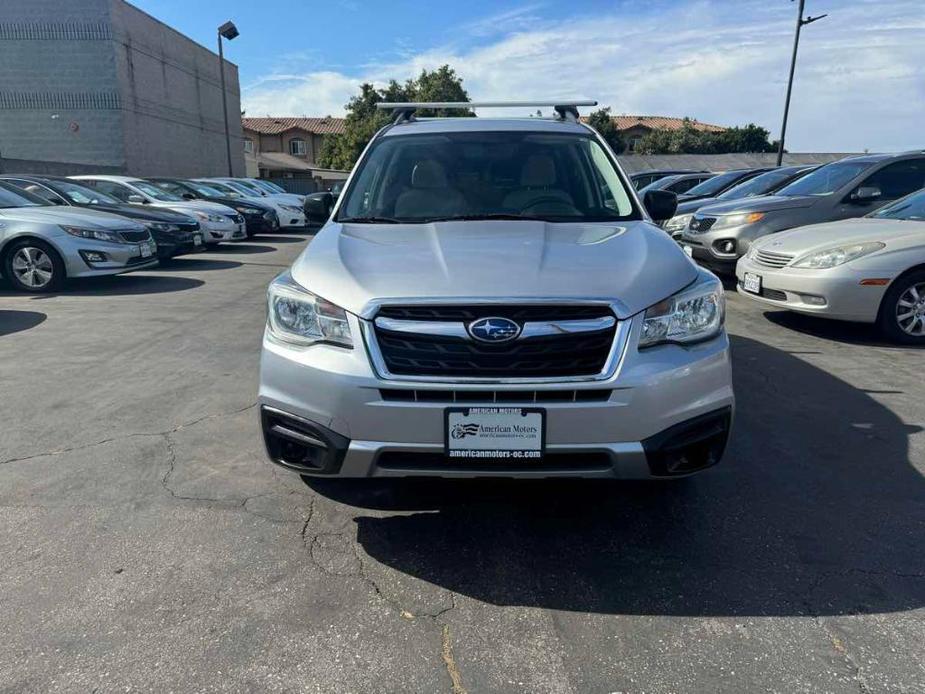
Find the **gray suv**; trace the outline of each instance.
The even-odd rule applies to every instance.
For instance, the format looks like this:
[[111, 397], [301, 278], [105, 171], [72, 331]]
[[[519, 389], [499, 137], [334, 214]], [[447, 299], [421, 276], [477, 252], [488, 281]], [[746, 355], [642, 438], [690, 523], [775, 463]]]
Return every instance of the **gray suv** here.
[[675, 195], [657, 190], [640, 199], [605, 142], [567, 106], [557, 119], [413, 118], [413, 105], [402, 105], [395, 123], [378, 132], [359, 160], [328, 221], [294, 264], [270, 284], [260, 372], [259, 402], [264, 440], [271, 461], [302, 474], [361, 478], [386, 476], [663, 478], [691, 474], [715, 464], [722, 455], [732, 419], [733, 397], [723, 289], [716, 276], [696, 266], [654, 222], [672, 216]]
[[747, 253], [753, 241], [768, 234], [800, 226], [864, 216], [879, 207], [925, 186], [925, 151], [900, 154], [882, 154], [858, 156], [825, 165], [779, 190], [774, 195], [707, 206], [699, 209], [692, 217], [679, 240], [686, 252], [703, 265], [722, 273], [734, 273], [738, 258]]

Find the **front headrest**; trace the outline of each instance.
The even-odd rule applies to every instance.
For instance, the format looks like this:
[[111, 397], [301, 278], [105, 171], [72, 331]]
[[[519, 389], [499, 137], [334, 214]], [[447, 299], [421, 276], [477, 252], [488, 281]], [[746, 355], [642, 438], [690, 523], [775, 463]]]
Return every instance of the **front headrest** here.
[[443, 166], [438, 162], [434, 160], [424, 160], [417, 163], [414, 168], [412, 173], [411, 182], [412, 187], [422, 189], [434, 189], [447, 187], [447, 180], [446, 173]]
[[555, 185], [556, 177], [555, 165], [552, 157], [545, 155], [530, 155], [526, 161], [521, 172], [521, 185], [525, 187], [543, 187]]

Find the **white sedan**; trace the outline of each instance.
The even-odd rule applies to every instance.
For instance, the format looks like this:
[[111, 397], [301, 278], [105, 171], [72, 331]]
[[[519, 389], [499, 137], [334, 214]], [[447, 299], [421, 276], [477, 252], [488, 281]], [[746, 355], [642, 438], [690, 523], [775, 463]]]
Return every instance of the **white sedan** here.
[[736, 270], [739, 291], [751, 299], [775, 307], [829, 318], [878, 324], [888, 338], [901, 343], [925, 345], [925, 192], [923, 188], [865, 217], [802, 227], [770, 235], [752, 244], [748, 253], [739, 260]]

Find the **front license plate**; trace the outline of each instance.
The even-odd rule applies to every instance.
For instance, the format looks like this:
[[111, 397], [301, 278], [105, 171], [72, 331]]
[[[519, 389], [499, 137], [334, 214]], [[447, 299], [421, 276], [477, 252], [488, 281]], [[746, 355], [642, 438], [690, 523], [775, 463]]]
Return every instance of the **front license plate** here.
[[150, 245], [146, 243], [139, 246], [140, 257], [145, 258], [149, 257], [154, 253]]
[[501, 407], [471, 407], [467, 408], [448, 408], [445, 413], [446, 427], [445, 436], [446, 456], [453, 458], [473, 458], [541, 459], [543, 455], [545, 440], [545, 410], [537, 408]]
[[745, 273], [743, 279], [743, 289], [750, 293], [757, 294], [761, 294], [761, 286], [762, 280], [761, 276], [753, 273]]
[[193, 242], [194, 246], [201, 246], [203, 242], [202, 236], [198, 234], [193, 235]]
[[690, 257], [694, 256], [693, 255], [693, 247], [692, 247], [688, 245], [684, 245], [683, 248], [684, 252]]

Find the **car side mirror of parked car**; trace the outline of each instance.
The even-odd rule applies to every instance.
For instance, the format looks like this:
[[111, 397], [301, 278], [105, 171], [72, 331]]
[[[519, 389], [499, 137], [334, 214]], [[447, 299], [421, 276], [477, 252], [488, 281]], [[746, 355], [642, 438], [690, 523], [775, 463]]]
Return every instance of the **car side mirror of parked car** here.
[[132, 204], [144, 204], [145, 200], [142, 196], [135, 194], [130, 194], [127, 199], [128, 202]]
[[864, 204], [879, 199], [883, 193], [877, 186], [861, 186], [850, 195], [850, 201], [859, 204]]
[[195, 200], [196, 196], [191, 193], [187, 192], [186, 192], [182, 194], [182, 197], [187, 200]]
[[311, 224], [322, 224], [326, 222], [333, 206], [333, 196], [329, 193], [325, 193], [314, 197], [306, 197], [303, 207], [307, 222]]
[[654, 221], [659, 222], [667, 220], [674, 216], [677, 208], [677, 195], [673, 192], [662, 190], [649, 190], [644, 194], [643, 203], [647, 211]]

